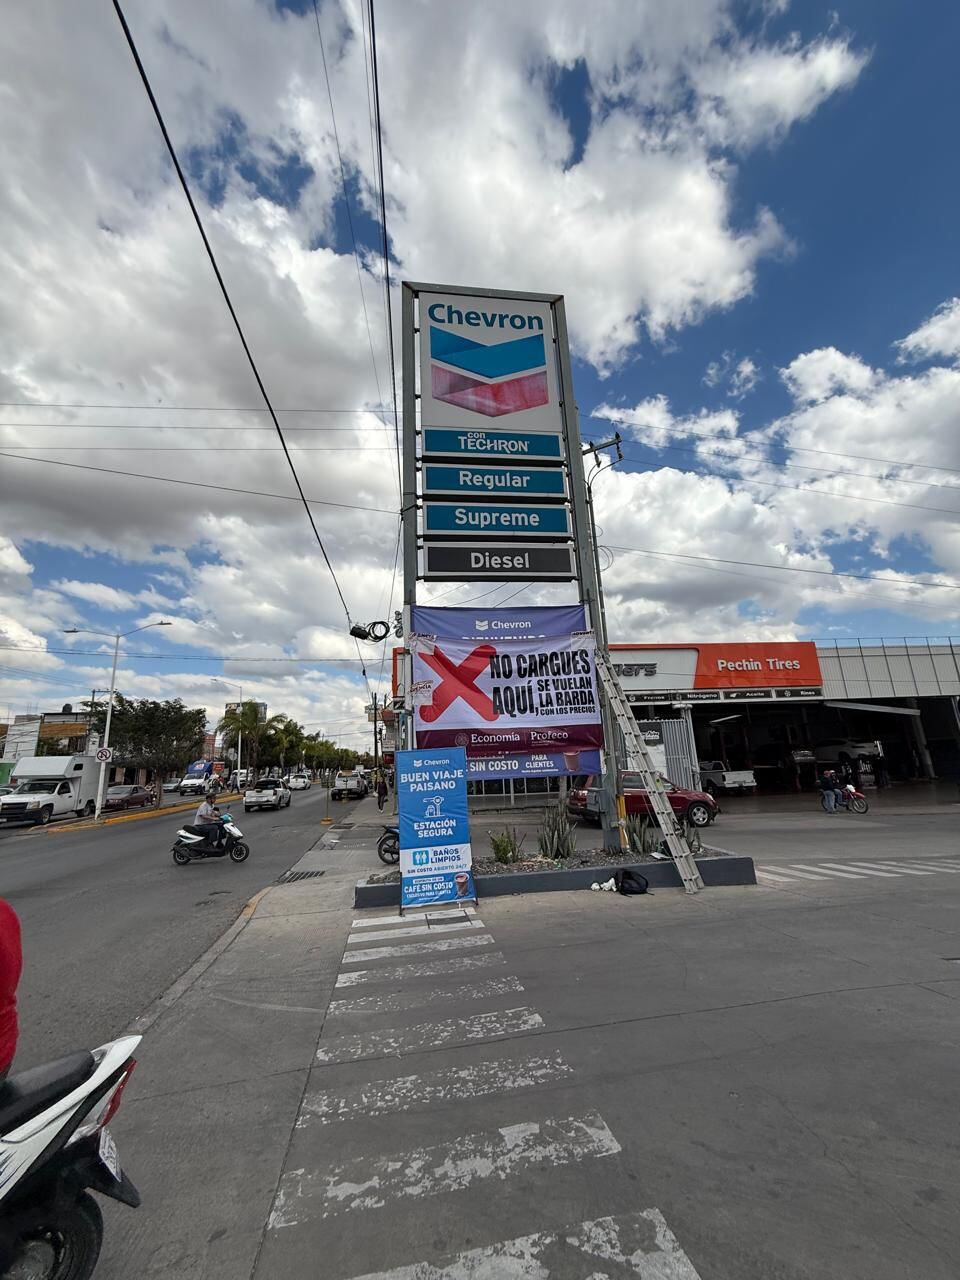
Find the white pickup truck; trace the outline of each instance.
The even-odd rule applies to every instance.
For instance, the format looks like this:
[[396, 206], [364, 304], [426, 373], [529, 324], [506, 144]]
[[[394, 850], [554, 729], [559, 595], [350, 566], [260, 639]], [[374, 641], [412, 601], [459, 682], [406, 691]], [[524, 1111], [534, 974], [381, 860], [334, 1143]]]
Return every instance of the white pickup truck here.
[[347, 772], [341, 771], [336, 774], [331, 791], [331, 797], [335, 800], [345, 797], [362, 798], [366, 796], [368, 792], [367, 782], [363, 775], [357, 772]]
[[729, 770], [722, 760], [707, 760], [698, 762], [702, 789], [710, 795], [738, 793], [743, 794], [755, 794], [757, 784], [753, 770]]
[[0, 822], [28, 822], [45, 826], [55, 817], [92, 815], [95, 809], [101, 766], [93, 756], [72, 755], [64, 756], [24, 757], [17, 760], [10, 782], [15, 790], [0, 798]]

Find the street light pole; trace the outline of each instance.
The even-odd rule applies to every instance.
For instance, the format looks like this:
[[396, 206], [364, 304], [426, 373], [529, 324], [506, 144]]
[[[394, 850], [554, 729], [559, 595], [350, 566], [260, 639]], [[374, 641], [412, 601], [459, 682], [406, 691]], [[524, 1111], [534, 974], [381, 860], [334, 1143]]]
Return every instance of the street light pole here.
[[[115, 642], [108, 702], [102, 748], [109, 748], [113, 706], [119, 653], [119, 645], [121, 639], [153, 627], [173, 625], [168, 621], [160, 621], [136, 628], [124, 633], [113, 633], [112, 637]], [[105, 789], [105, 775], [107, 762], [104, 758], [100, 763], [95, 812], [95, 821], [100, 822]], [[70, 628], [65, 630], [63, 634], [78, 634], [111, 635], [87, 629]]]
[[242, 684], [228, 681], [220, 677], [213, 677], [214, 682], [221, 683], [238, 689], [240, 693], [240, 710], [238, 720], [237, 767], [237, 781], [238, 791], [240, 788], [240, 778], [242, 767], [242, 720], [244, 705]]

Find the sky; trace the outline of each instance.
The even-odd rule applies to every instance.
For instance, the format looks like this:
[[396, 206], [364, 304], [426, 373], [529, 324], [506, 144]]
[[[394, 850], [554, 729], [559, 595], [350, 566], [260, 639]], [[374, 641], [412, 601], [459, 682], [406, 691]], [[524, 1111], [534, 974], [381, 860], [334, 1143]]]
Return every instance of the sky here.
[[[954, 64], [960, 9], [942, 0], [918, 8], [887, 0], [824, 4], [811, 0], [493, 0], [462, 6], [435, 0], [375, 0], [393, 319], [402, 278], [565, 295], [583, 438], [624, 437], [624, 462], [595, 481], [610, 639], [652, 641], [960, 635], [960, 401], [960, 286], [956, 232], [960, 174], [953, 160], [960, 95]], [[363, 704], [390, 685], [386, 646], [364, 645], [365, 678], [335, 585], [316, 544], [111, 6], [39, 0], [8, 13], [0, 111], [7, 148], [0, 189], [0, 719], [74, 702], [109, 683], [114, 633], [172, 622], [122, 640], [117, 685], [128, 696], [183, 698], [215, 719], [239, 690], [352, 747], [367, 741]], [[125, 11], [264, 382], [281, 418], [319, 532], [354, 621], [390, 617], [402, 594], [395, 572], [399, 507], [379, 207], [370, 113], [367, 10], [355, 0], [322, 0], [318, 21], [311, 2], [127, 0]], [[564, 600], [572, 588], [476, 584], [421, 588], [421, 598], [452, 604]]]

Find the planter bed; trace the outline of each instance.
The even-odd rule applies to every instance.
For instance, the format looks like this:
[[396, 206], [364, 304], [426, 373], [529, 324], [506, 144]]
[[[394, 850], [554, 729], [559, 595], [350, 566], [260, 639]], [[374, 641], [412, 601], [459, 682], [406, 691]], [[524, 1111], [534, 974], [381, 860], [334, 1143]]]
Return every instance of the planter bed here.
[[[620, 858], [599, 854], [580, 854], [567, 865], [560, 866], [547, 860], [535, 859], [504, 866], [485, 858], [474, 863], [475, 880], [479, 898], [511, 894], [588, 889], [594, 881], [604, 882], [624, 866], [635, 866], [647, 878], [650, 888], [682, 887], [681, 875], [672, 861], [640, 857]], [[706, 887], [756, 884], [753, 858], [705, 849], [695, 859]], [[399, 871], [391, 871], [357, 883], [355, 893], [355, 908], [399, 906]]]

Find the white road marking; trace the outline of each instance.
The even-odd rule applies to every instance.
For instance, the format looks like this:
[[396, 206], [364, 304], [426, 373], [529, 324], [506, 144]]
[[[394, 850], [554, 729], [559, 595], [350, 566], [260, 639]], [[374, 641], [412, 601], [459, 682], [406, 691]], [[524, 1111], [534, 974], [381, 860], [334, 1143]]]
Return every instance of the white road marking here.
[[424, 1262], [360, 1276], [355, 1280], [546, 1280], [578, 1275], [590, 1280], [611, 1280], [633, 1276], [643, 1280], [701, 1280], [699, 1275], [657, 1208], [651, 1208], [632, 1214], [589, 1221], [564, 1230], [521, 1237], [444, 1258], [437, 1264]]
[[331, 1001], [328, 1010], [328, 1017], [362, 1013], [388, 1013], [445, 1003], [478, 1000], [516, 993], [521, 993], [525, 990], [517, 977], [510, 976], [472, 983], [461, 983], [443, 990], [429, 989], [383, 993], [379, 995]]
[[757, 876], [784, 883], [789, 883], [791, 877], [784, 875], [779, 875], [768, 871], [759, 867], [755, 867], [755, 872]]
[[353, 934], [348, 937], [348, 945], [354, 943], [368, 943], [372, 941], [385, 940], [397, 941], [403, 938], [422, 935], [438, 936], [442, 933], [454, 932], [466, 929], [481, 929], [485, 927], [478, 919], [465, 920], [457, 920], [447, 924], [413, 924], [402, 930], [390, 930], [376, 931], [365, 934]]
[[351, 925], [352, 929], [389, 925], [401, 925], [413, 921], [425, 921], [433, 919], [442, 919], [445, 913], [455, 918], [462, 912], [466, 915], [471, 916], [475, 915], [475, 907], [467, 906], [448, 913], [436, 912], [411, 912], [401, 916], [396, 914], [389, 916], [380, 916], [353, 920]]
[[490, 1039], [534, 1030], [544, 1026], [542, 1016], [527, 1007], [480, 1014], [460, 1019], [453, 1019], [336, 1037], [321, 1043], [316, 1052], [316, 1060], [320, 1063], [336, 1063], [366, 1058], [417, 1053], [443, 1046]]
[[780, 866], [779, 869], [786, 877], [819, 880], [826, 880], [830, 878], [824, 875], [814, 874], [805, 871], [795, 870], [791, 867]]
[[844, 863], [844, 867], [851, 865], [857, 868], [865, 868], [863, 874], [873, 876], [889, 878], [894, 878], [898, 877], [900, 873], [896, 871], [885, 871], [864, 863], [860, 863], [854, 864]]
[[393, 1078], [356, 1085], [342, 1091], [318, 1091], [305, 1096], [296, 1127], [305, 1127], [314, 1122], [327, 1123], [407, 1111], [411, 1109], [546, 1085], [571, 1076], [572, 1070], [558, 1052], [549, 1055], [498, 1059], [472, 1066], [440, 1069], [434, 1072]]
[[894, 873], [901, 874], [909, 874], [926, 876], [935, 873], [906, 867], [901, 863], [892, 862], [888, 863], [876, 864], [865, 862], [856, 862], [851, 864], [854, 868], [861, 867], [866, 867], [873, 871], [888, 874]]
[[494, 940], [489, 934], [479, 936], [471, 936], [383, 947], [347, 952], [342, 959], [342, 964], [374, 961], [379, 959], [400, 958], [428, 954], [433, 952], [474, 948], [493, 944]]
[[273, 1230], [362, 1210], [380, 1208], [390, 1202], [432, 1197], [464, 1189], [488, 1178], [501, 1182], [521, 1171], [535, 1172], [540, 1178], [552, 1168], [619, 1153], [621, 1147], [600, 1115], [592, 1111], [582, 1116], [509, 1125], [493, 1131], [462, 1135], [453, 1141], [400, 1154], [361, 1157], [326, 1171], [291, 1170], [282, 1176], [268, 1224]]
[[911, 867], [925, 869], [935, 872], [943, 871], [949, 874], [960, 874], [960, 868], [950, 864], [932, 863], [934, 862], [915, 860], [911, 859]]
[[398, 965], [378, 969], [342, 972], [338, 975], [335, 986], [341, 988], [363, 984], [390, 982], [395, 985], [400, 985], [408, 980], [425, 977], [445, 976], [506, 964], [504, 954], [498, 950], [475, 956], [461, 956], [416, 964]]
[[810, 871], [823, 871], [830, 876], [837, 876], [841, 878], [864, 878], [869, 874], [864, 871], [849, 871], [840, 869], [836, 869], [839, 864], [828, 864], [827, 863], [814, 865], [804, 864], [790, 864], [793, 866]]

